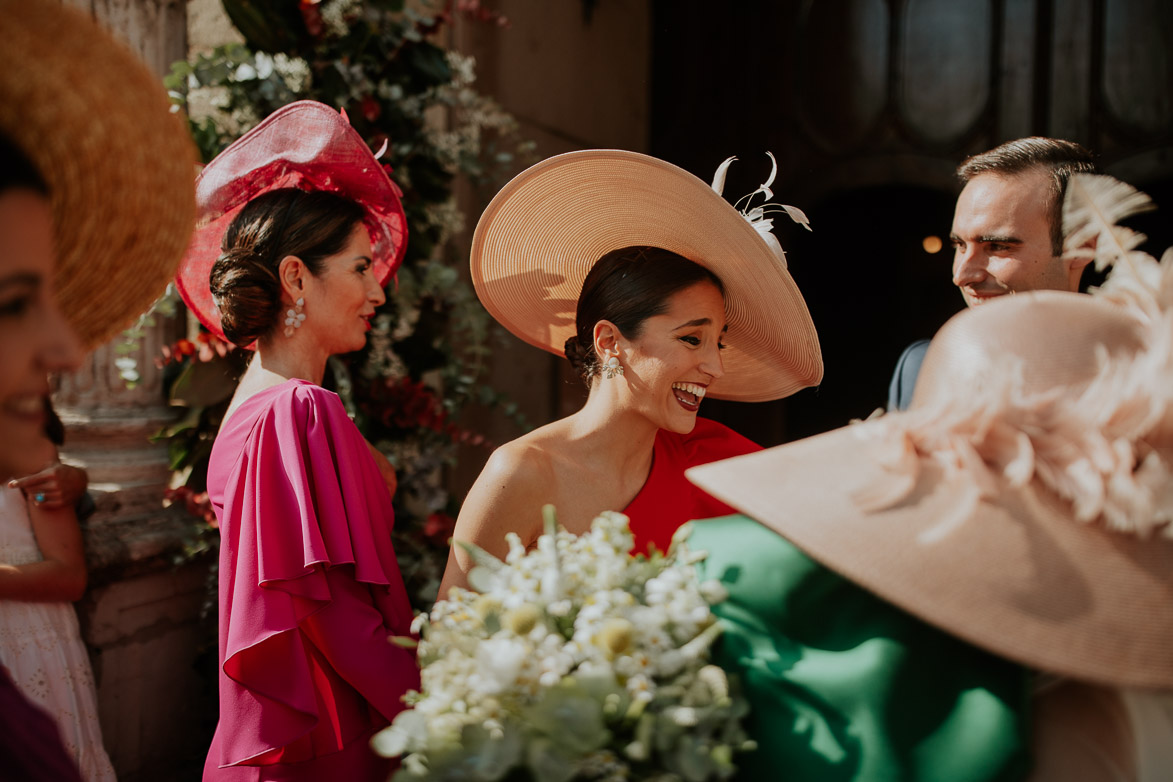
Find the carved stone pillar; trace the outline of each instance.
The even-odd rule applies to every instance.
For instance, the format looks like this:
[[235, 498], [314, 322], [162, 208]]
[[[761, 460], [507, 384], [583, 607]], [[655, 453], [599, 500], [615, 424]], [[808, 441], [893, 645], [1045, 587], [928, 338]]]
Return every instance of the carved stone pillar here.
[[[91, 353], [77, 372], [59, 378], [54, 401], [67, 430], [63, 458], [86, 467], [97, 509], [84, 528], [91, 587], [77, 607], [83, 639], [91, 652], [104, 744], [121, 782], [198, 778], [215, 713], [215, 675], [206, 659], [200, 664], [201, 649], [214, 648], [214, 640], [200, 616], [206, 597], [207, 562], [175, 568], [171, 556], [182, 544], [192, 522], [181, 509], [161, 507], [170, 476], [166, 444], [150, 442], [150, 437], [177, 417], [164, 400], [162, 371], [153, 364], [162, 346], [183, 335], [183, 317], [157, 317], [128, 356], [119, 351], [121, 337]], [[88, 12], [131, 47], [161, 79], [173, 61], [186, 58], [187, 5], [181, 0], [64, 0]], [[140, 378], [130, 389], [120, 375], [118, 361], [133, 357]]]
[[[88, 355], [79, 371], [59, 379], [54, 401], [66, 427], [65, 459], [87, 468], [97, 509], [86, 530], [88, 558], [92, 571], [155, 556], [163, 545], [158, 539], [163, 494], [169, 479], [166, 445], [152, 444], [148, 438], [175, 418], [166, 405], [162, 390], [162, 371], [153, 364], [161, 346], [183, 335], [175, 318], [157, 317], [155, 325], [145, 328], [145, 337], [129, 357], [135, 359], [140, 379], [134, 388], [128, 388], [116, 367], [118, 338]], [[169, 71], [171, 62], [186, 57], [186, 9], [182, 0], [66, 0], [93, 15], [96, 20], [129, 45], [160, 78]]]
[[54, 404], [67, 430], [63, 459], [84, 466], [90, 476], [90, 491], [98, 508], [87, 524], [86, 537], [88, 559], [92, 572], [153, 558], [176, 539], [178, 519], [162, 512], [162, 498], [170, 477], [166, 444], [150, 442], [150, 437], [175, 419], [174, 411], [165, 405], [162, 384], [162, 371], [153, 362], [161, 347], [182, 335], [176, 318], [158, 318], [155, 325], [147, 328], [145, 337], [128, 357], [135, 359], [140, 379], [133, 388], [128, 387], [116, 366], [118, 339], [91, 352], [78, 371], [60, 378]]

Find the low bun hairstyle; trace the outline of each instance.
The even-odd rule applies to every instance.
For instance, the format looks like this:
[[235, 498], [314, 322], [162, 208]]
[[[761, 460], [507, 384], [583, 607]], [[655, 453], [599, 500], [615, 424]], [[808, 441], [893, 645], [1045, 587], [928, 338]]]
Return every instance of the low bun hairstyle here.
[[564, 348], [566, 357], [588, 387], [600, 369], [600, 359], [593, 346], [594, 327], [602, 319], [614, 324], [626, 339], [638, 339], [645, 320], [667, 311], [669, 299], [678, 292], [702, 282], [712, 283], [724, 297], [724, 286], [718, 277], [706, 268], [671, 251], [649, 246], [630, 246], [608, 252], [595, 263], [586, 277], [577, 303], [576, 318], [576, 335], [567, 339]]
[[366, 213], [358, 203], [334, 193], [284, 188], [267, 192], [251, 200], [233, 220], [222, 239], [221, 252], [210, 272], [210, 289], [219, 312], [224, 335], [237, 346], [247, 346], [269, 334], [279, 322], [283, 308], [277, 267], [286, 256], [297, 256], [315, 276], [321, 273], [324, 259], [343, 251]]

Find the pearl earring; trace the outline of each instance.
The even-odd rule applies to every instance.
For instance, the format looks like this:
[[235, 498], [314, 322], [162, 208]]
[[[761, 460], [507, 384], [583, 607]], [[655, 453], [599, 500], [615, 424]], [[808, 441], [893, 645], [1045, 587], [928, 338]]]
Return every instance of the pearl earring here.
[[303, 310], [304, 304], [304, 298], [299, 297], [296, 301], [294, 308], [287, 310], [285, 321], [285, 328], [284, 333], [286, 337], [291, 337], [296, 329], [299, 329], [306, 317]]
[[624, 372], [624, 368], [620, 363], [618, 356], [618, 351], [612, 352], [609, 348], [605, 352], [606, 359], [602, 367], [604, 375], [607, 379], [611, 379], [617, 376], [623, 376]]

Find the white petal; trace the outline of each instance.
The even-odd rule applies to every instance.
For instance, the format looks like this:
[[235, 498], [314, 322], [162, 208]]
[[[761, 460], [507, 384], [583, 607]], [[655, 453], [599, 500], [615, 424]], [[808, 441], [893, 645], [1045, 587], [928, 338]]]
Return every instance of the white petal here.
[[724, 161], [717, 169], [714, 175], [711, 186], [714, 191], [719, 195], [723, 195], [727, 171], [732, 162], [737, 159], [734, 155]]
[[760, 235], [772, 251], [781, 264], [783, 269], [787, 268], [787, 263], [783, 249], [775, 235], [770, 230], [770, 226], [762, 224], [773, 221], [761, 221], [753, 225]]
[[802, 210], [796, 207], [788, 205], [781, 205], [793, 221], [803, 226], [809, 231], [813, 231], [810, 226], [809, 220]]
[[761, 193], [765, 194], [766, 200], [772, 199], [774, 195], [770, 187], [773, 183], [776, 177], [778, 169], [776, 160], [770, 151], [766, 151], [771, 161], [771, 171], [766, 181], [755, 191], [754, 195]]

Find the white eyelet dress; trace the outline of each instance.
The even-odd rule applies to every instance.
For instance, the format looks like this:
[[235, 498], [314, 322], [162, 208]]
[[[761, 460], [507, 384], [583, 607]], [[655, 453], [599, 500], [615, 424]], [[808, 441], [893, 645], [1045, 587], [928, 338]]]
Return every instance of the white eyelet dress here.
[[[22, 692], [57, 720], [63, 743], [78, 765], [82, 778], [88, 782], [113, 782], [116, 778], [109, 758], [103, 746], [97, 712], [95, 688], [89, 657], [82, 642], [74, 606], [65, 602], [34, 602], [0, 600], [0, 660]], [[22, 492], [6, 487], [0, 488], [0, 563], [18, 565], [41, 561], [43, 557], [38, 549]]]

